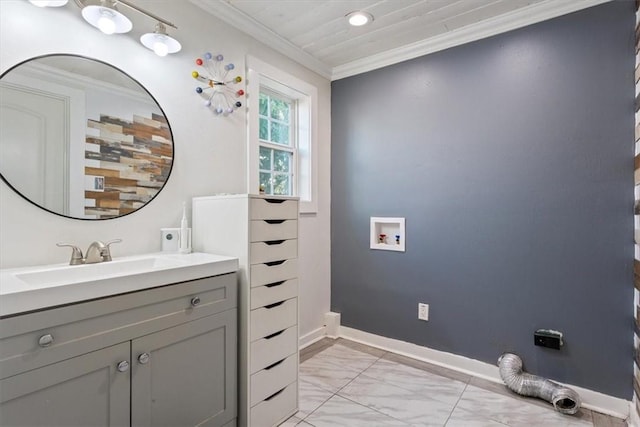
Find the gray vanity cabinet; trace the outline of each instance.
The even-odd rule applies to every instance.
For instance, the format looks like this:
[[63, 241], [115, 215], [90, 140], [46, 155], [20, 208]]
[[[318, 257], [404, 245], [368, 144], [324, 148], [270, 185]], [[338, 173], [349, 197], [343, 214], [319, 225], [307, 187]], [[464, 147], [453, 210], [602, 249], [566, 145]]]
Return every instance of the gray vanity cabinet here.
[[0, 426], [72, 426], [223, 427], [235, 426], [236, 413], [237, 295], [236, 273], [232, 273], [14, 316], [0, 319]]
[[8, 427], [13, 426], [97, 426], [121, 427], [129, 425], [129, 400], [130, 378], [129, 371], [119, 372], [115, 361], [129, 361], [129, 343], [124, 343], [32, 370], [0, 381], [0, 393], [2, 404], [0, 408], [0, 425]]
[[[234, 377], [236, 371], [235, 340], [236, 330], [235, 326], [236, 310], [231, 310], [220, 314], [208, 317], [142, 337], [132, 341], [133, 366], [132, 371], [132, 425], [138, 427], [217, 426], [216, 420], [235, 418], [235, 381], [228, 382], [228, 376]], [[234, 397], [228, 402], [229, 395]]]

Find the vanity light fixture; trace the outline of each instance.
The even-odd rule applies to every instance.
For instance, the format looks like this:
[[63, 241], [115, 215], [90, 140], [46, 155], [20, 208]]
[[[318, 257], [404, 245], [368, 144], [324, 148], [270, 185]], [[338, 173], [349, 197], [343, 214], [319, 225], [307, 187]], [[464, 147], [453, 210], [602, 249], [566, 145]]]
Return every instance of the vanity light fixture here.
[[31, 4], [32, 4], [38, 7], [59, 7], [63, 6], [67, 4], [68, 0], [29, 0]]
[[157, 22], [154, 33], [147, 33], [141, 36], [140, 41], [146, 47], [154, 51], [159, 56], [163, 57], [170, 53], [174, 53], [181, 50], [181, 44], [175, 39], [169, 36], [166, 31], [166, 26], [161, 22]]
[[[175, 39], [167, 34], [167, 27], [177, 28], [174, 24], [143, 9], [127, 0], [74, 0], [77, 6], [82, 9], [82, 16], [89, 24], [97, 28], [105, 34], [111, 34], [126, 33], [132, 30], [133, 24], [124, 14], [117, 10], [117, 6], [124, 6], [150, 18], [157, 22], [154, 32], [145, 34], [140, 38], [140, 42], [146, 47], [152, 50], [159, 56], [175, 53], [181, 50], [181, 44]], [[69, 0], [28, 0], [33, 4], [40, 7], [55, 7], [64, 6]]]
[[370, 13], [362, 11], [355, 11], [346, 15], [348, 21], [350, 25], [355, 26], [363, 26], [372, 22], [374, 18]]

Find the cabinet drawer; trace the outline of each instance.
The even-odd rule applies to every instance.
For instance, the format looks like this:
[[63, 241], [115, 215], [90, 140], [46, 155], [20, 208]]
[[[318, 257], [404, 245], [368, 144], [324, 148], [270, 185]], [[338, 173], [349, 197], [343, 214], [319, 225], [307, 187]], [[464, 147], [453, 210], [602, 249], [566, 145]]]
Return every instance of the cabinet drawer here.
[[8, 318], [0, 319], [0, 379], [6, 377], [125, 341], [133, 338], [236, 307], [236, 274], [234, 273], [141, 291]]
[[250, 241], [254, 242], [287, 239], [297, 239], [297, 220], [254, 220], [250, 222]]
[[250, 205], [251, 219], [297, 219], [298, 215], [298, 204], [297, 200], [276, 199], [264, 198], [251, 198]]
[[251, 341], [262, 338], [297, 324], [297, 297], [250, 311], [250, 337]]
[[283, 421], [285, 417], [293, 414], [297, 408], [297, 382], [293, 382], [273, 395], [251, 408], [250, 417], [250, 425], [261, 426], [271, 426], [276, 425], [279, 421]]
[[250, 375], [272, 364], [293, 353], [297, 353], [298, 349], [298, 340], [297, 327], [293, 326], [275, 335], [257, 340], [250, 344], [251, 353], [250, 354]]
[[251, 264], [265, 263], [270, 262], [283, 260], [297, 258], [297, 239], [290, 240], [280, 240], [265, 242], [255, 242], [250, 244], [251, 260]]
[[272, 284], [256, 287], [251, 289], [251, 310], [258, 308], [281, 301], [296, 297], [298, 292], [298, 279], [291, 279], [284, 281], [276, 282]]
[[251, 376], [251, 402], [250, 406], [254, 406], [284, 387], [297, 380], [298, 367], [297, 362], [299, 354], [295, 353], [288, 357], [277, 362], [259, 371]]
[[256, 264], [250, 266], [251, 287], [255, 287], [290, 279], [298, 277], [297, 259], [289, 259], [281, 262], [266, 264]]

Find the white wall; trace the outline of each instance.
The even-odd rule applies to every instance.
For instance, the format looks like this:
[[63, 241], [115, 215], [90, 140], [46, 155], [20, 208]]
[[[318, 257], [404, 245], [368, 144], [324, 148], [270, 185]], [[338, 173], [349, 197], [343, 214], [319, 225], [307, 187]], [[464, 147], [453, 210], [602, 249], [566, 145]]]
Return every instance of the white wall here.
[[246, 129], [244, 108], [228, 117], [219, 117], [204, 107], [195, 92], [196, 82], [190, 75], [196, 67], [194, 60], [205, 52], [221, 53], [240, 70], [244, 70], [245, 56], [250, 54], [318, 87], [319, 97], [319, 174], [319, 201], [317, 214], [303, 216], [300, 221], [300, 334], [304, 336], [322, 326], [324, 313], [329, 311], [330, 275], [330, 82], [222, 22], [188, 2], [171, 0], [135, 1], [138, 5], [176, 24], [179, 29], [171, 31], [182, 43], [183, 51], [162, 59], [138, 43], [140, 35], [153, 29], [154, 21], [133, 12], [124, 11], [134, 22], [134, 30], [128, 34], [107, 36], [85, 23], [74, 1], [61, 8], [39, 9], [24, 0], [0, 0], [0, 72], [28, 58], [49, 53], [70, 53], [84, 55], [108, 62], [128, 73], [152, 93], [165, 112], [173, 131], [175, 152], [173, 171], [164, 189], [148, 206], [128, 216], [107, 221], [79, 221], [52, 215], [32, 205], [13, 192], [4, 182], [0, 183], [0, 268], [67, 262], [70, 255], [67, 250], [55, 246], [55, 242], [70, 242], [86, 248], [91, 241], [122, 238], [123, 242], [113, 247], [114, 257], [160, 250], [160, 227], [178, 226], [183, 201], [190, 201], [191, 197], [223, 192], [246, 192]]

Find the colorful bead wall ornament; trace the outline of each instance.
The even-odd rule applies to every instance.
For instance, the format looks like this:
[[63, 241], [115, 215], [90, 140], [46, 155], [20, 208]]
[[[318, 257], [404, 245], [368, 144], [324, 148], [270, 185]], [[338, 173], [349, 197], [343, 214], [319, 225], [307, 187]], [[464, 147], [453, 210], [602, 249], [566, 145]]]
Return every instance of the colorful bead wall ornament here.
[[197, 58], [195, 63], [204, 69], [204, 73], [196, 71], [191, 72], [193, 77], [204, 85], [196, 87], [196, 93], [202, 97], [205, 106], [212, 109], [218, 115], [229, 115], [242, 106], [242, 102], [237, 100], [245, 94], [244, 90], [237, 86], [243, 81], [242, 77], [229, 78], [229, 73], [236, 67], [231, 63], [223, 64], [224, 56], [219, 54], [215, 56], [208, 52], [203, 55], [203, 58]]

